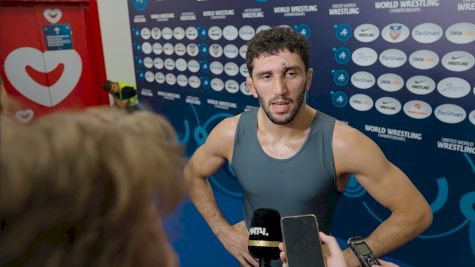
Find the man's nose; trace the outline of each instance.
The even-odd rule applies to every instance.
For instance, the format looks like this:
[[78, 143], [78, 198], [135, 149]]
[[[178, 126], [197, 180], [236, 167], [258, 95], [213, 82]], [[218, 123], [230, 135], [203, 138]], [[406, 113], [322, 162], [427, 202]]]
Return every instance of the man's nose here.
[[274, 94], [278, 95], [282, 95], [286, 93], [287, 91], [287, 86], [284, 78], [282, 77], [277, 77], [274, 82], [274, 85], [273, 90]]

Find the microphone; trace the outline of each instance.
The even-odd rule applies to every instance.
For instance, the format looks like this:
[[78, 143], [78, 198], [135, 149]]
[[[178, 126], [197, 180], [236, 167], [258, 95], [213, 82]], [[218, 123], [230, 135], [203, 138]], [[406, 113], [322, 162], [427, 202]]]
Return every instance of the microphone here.
[[271, 260], [276, 260], [280, 259], [280, 251], [278, 247], [279, 242], [282, 242], [282, 237], [280, 220], [281, 218], [280, 214], [277, 210], [265, 208], [259, 208], [261, 209], [256, 209], [253, 215], [249, 232], [249, 239], [248, 248], [251, 255], [259, 260], [259, 266], [270, 267]]

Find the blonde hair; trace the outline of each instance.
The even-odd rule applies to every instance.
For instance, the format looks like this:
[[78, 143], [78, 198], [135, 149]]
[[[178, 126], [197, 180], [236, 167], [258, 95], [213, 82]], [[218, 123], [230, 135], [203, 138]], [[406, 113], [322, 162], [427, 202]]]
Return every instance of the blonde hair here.
[[95, 108], [80, 112], [65, 112], [48, 115], [27, 126], [2, 127], [1, 139], [0, 178], [0, 214], [3, 228], [0, 238], [0, 266], [164, 266], [167, 258], [163, 249], [165, 238], [160, 223], [150, 212], [152, 203], [156, 204], [158, 214], [163, 215], [173, 210], [183, 197], [184, 188], [181, 176], [182, 148], [177, 142], [173, 128], [165, 118], [149, 112], [137, 112], [130, 114], [111, 108]]

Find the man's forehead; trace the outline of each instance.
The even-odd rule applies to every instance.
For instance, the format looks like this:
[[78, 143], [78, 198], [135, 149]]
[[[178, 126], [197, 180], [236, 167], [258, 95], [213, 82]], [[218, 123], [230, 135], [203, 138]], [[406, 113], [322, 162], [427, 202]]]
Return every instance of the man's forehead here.
[[257, 70], [271, 68], [279, 68], [277, 69], [296, 67], [304, 67], [304, 63], [298, 54], [289, 52], [288, 50], [284, 51], [280, 51], [274, 54], [270, 54], [268, 53], [259, 55], [258, 57], [254, 58], [254, 69]]

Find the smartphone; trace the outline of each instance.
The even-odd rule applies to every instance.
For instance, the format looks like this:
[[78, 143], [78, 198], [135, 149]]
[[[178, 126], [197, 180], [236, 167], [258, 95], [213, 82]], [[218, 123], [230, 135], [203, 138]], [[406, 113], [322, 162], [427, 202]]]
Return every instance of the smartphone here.
[[281, 223], [282, 235], [287, 257], [287, 262], [289, 267], [326, 267], [319, 235], [319, 230], [316, 216], [312, 214], [307, 215], [287, 216], [281, 218]]
[[375, 256], [374, 256], [372, 251], [363, 239], [362, 237], [354, 237], [349, 239], [348, 239], [347, 243], [351, 248], [358, 258], [363, 267], [370, 267], [374, 265], [380, 265], [380, 263]]

